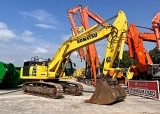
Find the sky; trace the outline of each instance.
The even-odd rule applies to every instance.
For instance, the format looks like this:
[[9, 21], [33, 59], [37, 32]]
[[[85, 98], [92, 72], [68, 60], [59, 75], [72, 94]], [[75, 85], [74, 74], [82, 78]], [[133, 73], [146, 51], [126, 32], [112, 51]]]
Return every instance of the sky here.
[[[126, 0], [0, 0], [0, 61], [7, 63], [12, 63], [16, 66], [22, 66], [24, 62], [31, 59], [31, 57], [37, 56], [42, 57], [45, 59], [54, 57], [54, 55], [62, 43], [66, 40], [70, 38], [71, 34], [71, 24], [67, 14], [67, 10], [75, 7], [82, 4], [82, 8], [88, 6], [92, 11], [100, 16], [105, 20], [116, 15], [120, 9], [121, 10], [124, 11], [126, 15], [128, 21], [128, 25], [134, 23], [137, 25], [148, 27], [152, 27], [151, 22], [152, 18], [160, 11], [159, 4], [160, 6], [160, 1], [158, 0]], [[103, 40], [95, 43], [99, 56], [100, 61], [102, 61], [105, 55], [105, 48], [108, 40]], [[77, 69], [85, 66], [84, 62], [81, 62], [80, 58], [77, 52], [73, 52], [71, 56], [72, 61], [76, 63]], [[149, 50], [153, 49], [156, 45], [155, 43], [145, 42], [145, 49]], [[143, 32], [150, 32], [149, 30], [139, 29]], [[91, 21], [91, 25], [94, 25], [95, 23]], [[126, 51], [128, 46], [125, 46]]]

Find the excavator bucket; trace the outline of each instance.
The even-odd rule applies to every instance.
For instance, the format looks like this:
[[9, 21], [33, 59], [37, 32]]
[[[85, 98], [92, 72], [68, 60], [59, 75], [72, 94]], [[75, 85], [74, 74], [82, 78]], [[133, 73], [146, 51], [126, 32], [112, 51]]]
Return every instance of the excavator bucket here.
[[86, 100], [83, 102], [88, 103], [98, 104], [100, 105], [111, 104], [115, 102], [121, 101], [125, 99], [127, 95], [124, 88], [123, 88], [118, 84], [117, 80], [115, 81], [113, 81], [110, 77], [106, 76], [107, 77], [103, 77], [99, 79], [97, 79], [95, 92], [94, 93], [89, 100]]

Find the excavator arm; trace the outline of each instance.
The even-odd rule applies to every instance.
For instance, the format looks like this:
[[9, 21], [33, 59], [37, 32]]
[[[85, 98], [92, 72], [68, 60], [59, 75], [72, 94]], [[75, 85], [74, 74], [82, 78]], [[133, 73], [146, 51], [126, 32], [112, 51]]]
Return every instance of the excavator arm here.
[[[80, 5], [78, 6], [77, 6], [68, 10], [67, 13], [68, 13], [68, 17], [72, 25], [73, 30], [75, 35], [79, 34], [77, 29], [76, 22], [76, 21], [73, 15], [77, 15], [81, 23], [84, 23], [82, 22], [83, 20], [81, 13], [82, 15], [82, 6]], [[86, 54], [84, 49], [83, 48], [79, 48], [81, 49], [78, 49], [78, 52], [82, 61], [82, 59], [85, 60]]]
[[132, 64], [131, 69], [134, 73], [134, 76], [141, 75], [141, 76], [143, 75], [147, 75], [148, 69], [147, 65], [149, 65], [153, 64], [152, 60], [149, 54], [145, 48], [144, 49], [143, 41], [155, 42], [157, 41], [156, 39], [156, 35], [153, 33], [140, 33], [138, 29], [136, 28], [141, 26], [135, 26], [137, 25], [133, 23], [131, 24], [130, 25], [128, 29], [127, 35], [127, 39], [126, 44], [128, 45], [129, 53], [130, 58], [135, 59], [137, 63], [136, 67], [135, 65], [134, 67]]
[[[95, 13], [90, 10], [88, 6], [87, 5], [84, 9], [80, 4], [79, 6], [77, 6], [73, 8], [68, 10], [68, 16], [70, 20], [73, 30], [75, 35], [79, 35], [77, 34], [79, 33], [77, 28], [80, 28], [76, 26], [76, 22], [73, 18], [74, 15], [77, 15], [81, 24], [84, 29], [85, 30], [89, 29], [90, 25], [89, 24], [89, 18], [90, 18], [97, 22], [98, 23], [104, 24], [102, 23], [105, 22], [107, 26], [107, 23], [99, 16]], [[95, 87], [96, 83], [97, 74], [96, 69], [100, 67], [100, 63], [97, 51], [95, 45], [95, 44], [91, 43], [93, 44], [91, 44], [87, 46], [86, 47], [86, 52], [87, 50], [86, 57], [86, 71], [89, 71], [89, 73], [85, 72], [86, 76], [87, 77], [93, 78], [92, 83]], [[81, 53], [79, 53], [80, 56], [84, 58], [84, 55]]]
[[115, 31], [113, 35], [115, 36], [111, 36], [108, 38], [108, 42], [106, 50], [105, 60], [103, 68], [103, 72], [104, 74], [108, 74], [108, 71], [112, 69], [109, 69], [113, 67], [112, 66], [118, 51], [119, 49], [119, 55], [118, 59], [121, 60], [123, 55], [123, 51], [125, 42], [127, 27], [127, 25], [126, 24], [122, 25], [119, 25], [120, 29], [121, 27], [124, 28], [120, 30], [122, 31], [116, 30], [116, 27], [115, 29], [114, 27]]
[[141, 72], [145, 72], [147, 71], [146, 68], [147, 70], [146, 62], [147, 64], [146, 60], [145, 51], [143, 43], [143, 39], [141, 38], [139, 38], [139, 32], [135, 25], [133, 24], [131, 24], [128, 29], [127, 40], [128, 45], [129, 49], [130, 56], [131, 58], [135, 58], [137, 60], [139, 69]]

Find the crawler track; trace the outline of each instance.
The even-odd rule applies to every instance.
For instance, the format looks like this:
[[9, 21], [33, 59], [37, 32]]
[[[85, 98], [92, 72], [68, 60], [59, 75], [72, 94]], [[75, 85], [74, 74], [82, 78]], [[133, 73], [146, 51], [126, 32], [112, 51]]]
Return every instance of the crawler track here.
[[57, 84], [49, 82], [45, 82], [33, 81], [35, 82], [31, 81], [33, 82], [28, 82], [24, 83], [22, 88], [24, 92], [25, 93], [34, 95], [46, 97], [53, 98], [61, 98], [63, 95], [63, 87], [59, 84]]
[[30, 82], [28, 82], [24, 83], [22, 89], [24, 93], [33, 95], [45, 97], [50, 98], [59, 99], [57, 98], [62, 98], [63, 96], [63, 94], [74, 95], [76, 95], [77, 96], [82, 94], [83, 92], [83, 86], [81, 84], [77, 83], [63, 81], [59, 81], [56, 83], [48, 82], [32, 81]]
[[64, 93], [65, 94], [72, 95], [76, 95], [77, 96], [82, 94], [83, 92], [83, 86], [81, 84], [72, 82], [62, 81], [57, 82], [61, 85], [62, 85]]
[[90, 79], [85, 78], [77, 77], [77, 81], [85, 84], [89, 86], [92, 86], [92, 80]]

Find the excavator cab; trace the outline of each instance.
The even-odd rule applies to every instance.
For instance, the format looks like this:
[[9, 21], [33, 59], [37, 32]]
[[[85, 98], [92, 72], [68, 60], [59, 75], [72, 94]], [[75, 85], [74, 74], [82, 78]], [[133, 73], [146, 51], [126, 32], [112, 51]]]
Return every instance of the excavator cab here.
[[[23, 69], [23, 73], [22, 71], [23, 76], [29, 76], [29, 73], [30, 67], [34, 66], [33, 69], [32, 75], [35, 76], [36, 76], [37, 65], [39, 65], [48, 66], [48, 65], [50, 61], [50, 59], [37, 58], [39, 57], [37, 56], [34, 57], [33, 58], [32, 56], [31, 61], [28, 61], [24, 62]], [[61, 77], [62, 78], [66, 78], [64, 79], [68, 78], [71, 78], [73, 76], [74, 70], [73, 65], [74, 63], [74, 67], [76, 66], [74, 62], [73, 64], [71, 60], [71, 59], [66, 58], [66, 59], [63, 60], [60, 66], [61, 73], [62, 71], [63, 73]]]
[[148, 71], [148, 75], [152, 76], [152, 79], [160, 79], [160, 65], [158, 64], [152, 64], [147, 66]]
[[[74, 71], [74, 67], [76, 67], [76, 64], [74, 63], [72, 63], [71, 59], [67, 60], [68, 59], [64, 59], [61, 64], [61, 69], [62, 71], [64, 67], [64, 74], [62, 78], [72, 78], [73, 76]], [[66, 65], [65, 66], [65, 64], [66, 64]]]

